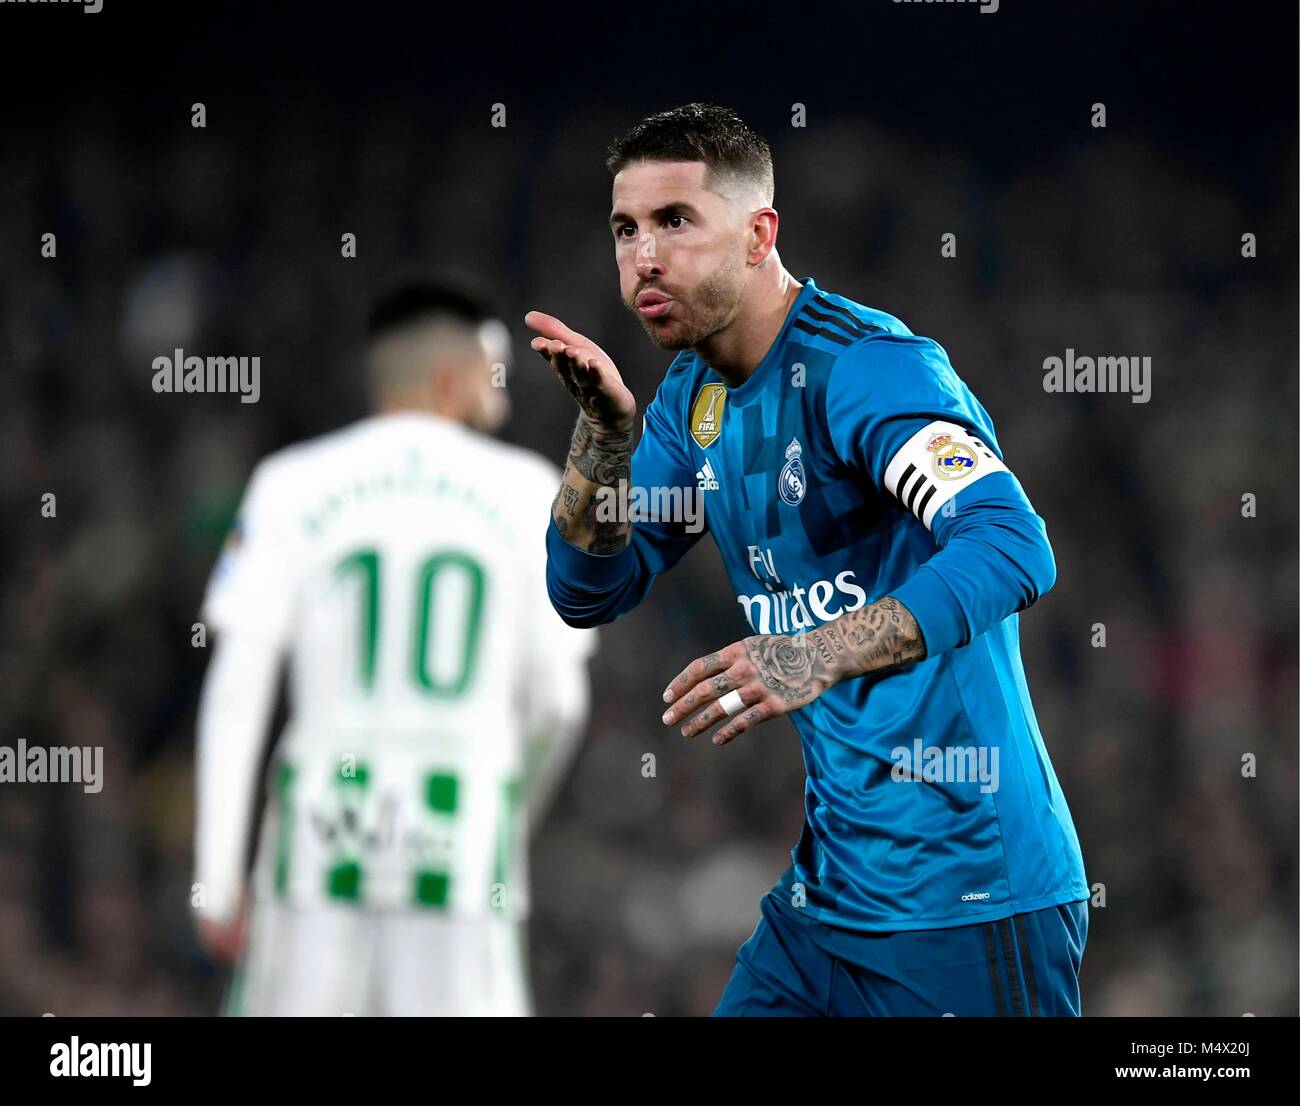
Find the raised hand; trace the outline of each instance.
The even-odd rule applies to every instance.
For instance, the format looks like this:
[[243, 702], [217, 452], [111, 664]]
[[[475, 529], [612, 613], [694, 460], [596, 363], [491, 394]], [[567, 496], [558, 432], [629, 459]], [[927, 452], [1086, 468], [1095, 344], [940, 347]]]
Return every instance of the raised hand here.
[[622, 430], [632, 429], [636, 413], [636, 400], [624, 383], [611, 358], [593, 341], [569, 328], [559, 319], [539, 311], [529, 311], [524, 323], [540, 335], [532, 339], [531, 348], [550, 364], [566, 388], [575, 399], [582, 413], [594, 427]]
[[625, 511], [603, 512], [596, 510], [602, 501], [620, 502], [630, 478], [632, 440], [637, 404], [608, 355], [593, 341], [567, 327], [558, 318], [534, 310], [525, 315], [525, 323], [540, 334], [530, 344], [552, 367], [581, 410], [572, 437], [562, 483], [551, 510], [556, 531], [569, 542], [591, 553], [604, 554], [620, 552], [630, 541], [631, 525]]

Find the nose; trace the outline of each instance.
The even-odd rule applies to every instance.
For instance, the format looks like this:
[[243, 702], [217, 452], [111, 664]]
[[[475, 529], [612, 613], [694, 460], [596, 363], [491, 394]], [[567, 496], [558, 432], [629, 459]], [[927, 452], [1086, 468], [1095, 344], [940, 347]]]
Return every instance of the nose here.
[[638, 277], [643, 280], [653, 277], [661, 276], [665, 270], [661, 260], [657, 254], [657, 247], [655, 237], [647, 231], [638, 242], [636, 252], [636, 270]]

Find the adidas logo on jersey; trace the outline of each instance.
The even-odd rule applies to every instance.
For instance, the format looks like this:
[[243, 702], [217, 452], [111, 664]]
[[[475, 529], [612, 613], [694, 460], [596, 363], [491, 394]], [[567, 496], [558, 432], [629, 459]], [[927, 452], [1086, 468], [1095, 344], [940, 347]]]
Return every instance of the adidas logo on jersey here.
[[714, 490], [719, 490], [719, 483], [710, 462], [706, 460], [701, 470], [696, 473], [698, 488], [703, 491]]

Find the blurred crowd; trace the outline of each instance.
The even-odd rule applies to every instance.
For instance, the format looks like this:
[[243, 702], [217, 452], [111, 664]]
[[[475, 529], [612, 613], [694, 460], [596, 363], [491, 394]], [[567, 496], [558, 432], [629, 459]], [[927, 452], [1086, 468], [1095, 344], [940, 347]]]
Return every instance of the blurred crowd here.
[[[194, 716], [208, 651], [191, 644], [204, 584], [253, 464], [267, 451], [344, 424], [366, 411], [358, 349], [368, 299], [403, 272], [431, 268], [486, 288], [513, 332], [508, 439], [563, 461], [573, 417], [571, 401], [528, 348], [522, 313], [540, 307], [602, 342], [644, 404], [667, 364], [620, 303], [610, 240], [604, 146], [635, 118], [618, 104], [587, 108], [538, 128], [382, 111], [340, 122], [306, 99], [231, 126], [145, 134], [90, 104], [78, 132], [14, 144], [0, 174], [0, 328], [3, 635], [0, 639], [0, 744], [103, 745], [105, 786], [0, 785], [0, 1014], [202, 1014], [215, 1012], [225, 976], [198, 951], [189, 916]], [[1024, 660], [1041, 727], [1075, 818], [1096, 900], [1082, 976], [1086, 1014], [1294, 1014], [1296, 1007], [1297, 584], [1294, 414], [1297, 408], [1295, 147], [1278, 152], [1275, 176], [1247, 186], [1160, 144], [1091, 131], [994, 162], [876, 130], [864, 116], [799, 129], [751, 120], [774, 144], [782, 261], [797, 276], [895, 315], [940, 343], [993, 418], [1007, 459], [1047, 524], [1059, 567], [1057, 587], [1020, 620]], [[659, 723], [661, 687], [688, 661], [747, 633], [714, 551], [703, 542], [634, 613], [602, 631], [589, 736], [551, 815], [534, 837], [530, 966], [541, 1014], [704, 1014], [712, 1008], [802, 825], [803, 769], [794, 729], [782, 719], [723, 749], [685, 741]], [[261, 399], [154, 393], [151, 360], [174, 350], [261, 357]], [[1151, 356], [1152, 399], [1045, 392], [1043, 360], [1076, 354]], [[1255, 235], [1257, 257], [1242, 257], [1242, 234]], [[342, 235], [356, 234], [356, 258], [343, 257]], [[56, 257], [41, 256], [44, 233], [56, 235]], [[657, 754], [656, 776], [642, 776], [644, 753]], [[942, 235], [955, 234], [956, 257], [941, 255]]]

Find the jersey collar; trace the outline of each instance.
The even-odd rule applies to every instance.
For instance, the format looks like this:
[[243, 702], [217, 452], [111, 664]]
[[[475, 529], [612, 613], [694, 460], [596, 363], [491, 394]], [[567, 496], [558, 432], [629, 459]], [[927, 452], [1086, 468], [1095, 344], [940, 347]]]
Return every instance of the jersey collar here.
[[[762, 389], [764, 380], [770, 373], [779, 360], [779, 352], [784, 345], [789, 328], [805, 306], [819, 291], [811, 276], [798, 278], [803, 287], [795, 301], [790, 308], [779, 332], [768, 351], [750, 376], [740, 386], [727, 388], [728, 403], [733, 404], [744, 404]], [[713, 376], [720, 380], [717, 373], [711, 369]]]

